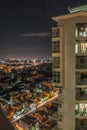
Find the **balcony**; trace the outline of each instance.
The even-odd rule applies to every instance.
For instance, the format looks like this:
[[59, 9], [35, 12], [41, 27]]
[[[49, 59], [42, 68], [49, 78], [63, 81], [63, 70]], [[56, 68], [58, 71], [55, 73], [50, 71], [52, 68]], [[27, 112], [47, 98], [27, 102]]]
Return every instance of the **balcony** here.
[[87, 120], [87, 104], [83, 103], [79, 103], [77, 104], [76, 104], [75, 108], [75, 112], [76, 118], [81, 119], [85, 119], [86, 118]]
[[53, 68], [60, 68], [60, 57], [53, 57], [53, 61], [52, 64]]
[[52, 38], [60, 37], [60, 28], [53, 28], [52, 31]]
[[76, 69], [87, 69], [87, 63], [83, 64], [76, 64]]
[[58, 97], [58, 103], [63, 103], [63, 99], [59, 99]]
[[87, 130], [87, 119], [76, 119], [75, 130]]
[[87, 85], [87, 78], [82, 79], [80, 78], [81, 79], [76, 79], [76, 85]]
[[83, 54], [87, 55], [87, 42], [84, 38], [83, 40], [79, 39], [81, 40], [76, 40], [75, 47], [75, 52], [76, 54], [85, 55]]
[[82, 101], [87, 100], [87, 89], [77, 88], [76, 91], [76, 100]]
[[[83, 111], [79, 110], [81, 111], [77, 110], [75, 111], [76, 117], [76, 118], [81, 119], [83, 119], [87, 118], [87, 111], [84, 109]], [[82, 118], [80, 118], [80, 117], [81, 117]]]
[[76, 56], [76, 69], [87, 69], [87, 56]]
[[53, 42], [52, 45], [52, 53], [60, 53], [60, 41], [55, 41], [57, 42]]
[[63, 116], [58, 115], [58, 121], [61, 122], [62, 122], [62, 118]]
[[78, 37], [83, 37], [83, 38], [87, 37], [87, 23], [77, 23], [76, 25], [75, 36]]
[[78, 126], [74, 129], [77, 130], [87, 130], [87, 126], [86, 125], [84, 126]]
[[76, 85], [87, 85], [87, 72], [76, 72]]
[[53, 82], [56, 83], [60, 83], [60, 72], [55, 72], [57, 71], [53, 72]]
[[58, 102], [63, 102], [64, 98], [63, 99], [64, 96], [62, 95], [64, 94], [59, 92], [58, 95]]
[[58, 111], [58, 117], [61, 118], [63, 117], [63, 113], [61, 112], [59, 113]]
[[52, 52], [53, 53], [60, 53], [60, 48], [55, 48], [57, 49], [53, 49]]

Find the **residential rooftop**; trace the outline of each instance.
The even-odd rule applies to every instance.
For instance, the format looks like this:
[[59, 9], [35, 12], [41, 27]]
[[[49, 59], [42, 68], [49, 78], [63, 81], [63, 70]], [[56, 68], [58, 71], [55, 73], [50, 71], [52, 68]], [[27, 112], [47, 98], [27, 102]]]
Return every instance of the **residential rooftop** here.
[[82, 5], [84, 6], [81, 6], [73, 8], [68, 7], [69, 14], [66, 14], [58, 16], [52, 17], [53, 20], [57, 22], [58, 22], [58, 20], [64, 19], [71, 18], [79, 16], [87, 16], [87, 5]]

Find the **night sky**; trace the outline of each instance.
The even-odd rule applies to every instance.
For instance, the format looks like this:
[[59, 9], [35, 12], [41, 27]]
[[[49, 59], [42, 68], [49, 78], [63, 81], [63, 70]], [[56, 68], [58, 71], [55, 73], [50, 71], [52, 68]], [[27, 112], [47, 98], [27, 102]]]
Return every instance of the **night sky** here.
[[[46, 58], [51, 57], [52, 44], [51, 41], [51, 36], [47, 35], [47, 37], [45, 34], [50, 33], [51, 33], [51, 28], [55, 26], [56, 26], [56, 24], [51, 18], [51, 17], [63, 14], [68, 13], [68, 6], [73, 7], [82, 5], [87, 4], [87, 0], [0, 0], [0, 58], [32, 58]], [[43, 33], [45, 33], [44, 34], [40, 34]]]

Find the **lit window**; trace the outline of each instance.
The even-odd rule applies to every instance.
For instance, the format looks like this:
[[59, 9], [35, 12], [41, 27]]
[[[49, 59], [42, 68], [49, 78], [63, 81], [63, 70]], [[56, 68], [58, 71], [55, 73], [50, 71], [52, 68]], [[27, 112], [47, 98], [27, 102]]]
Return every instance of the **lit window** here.
[[75, 36], [78, 37], [87, 37], [87, 23], [77, 23], [76, 25]]
[[76, 42], [75, 47], [75, 53], [78, 53], [78, 44]]
[[85, 41], [83, 41], [77, 40], [75, 44], [75, 53], [87, 53], [87, 42]]
[[87, 104], [83, 103], [79, 104], [76, 104], [75, 109], [75, 111], [76, 115], [83, 116], [87, 116]]
[[87, 31], [87, 26], [85, 29], [86, 33]]

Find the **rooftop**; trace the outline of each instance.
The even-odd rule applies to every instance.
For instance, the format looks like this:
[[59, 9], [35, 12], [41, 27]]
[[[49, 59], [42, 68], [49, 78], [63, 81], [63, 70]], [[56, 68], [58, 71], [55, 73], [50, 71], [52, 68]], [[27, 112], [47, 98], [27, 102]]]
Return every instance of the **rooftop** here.
[[68, 11], [71, 13], [77, 13], [75, 12], [85, 11], [83, 12], [87, 11], [87, 5], [83, 5], [81, 6], [72, 8], [68, 7]]
[[79, 16], [87, 16], [87, 5], [82, 5], [84, 6], [81, 6], [73, 8], [68, 7], [68, 11], [71, 13], [67, 14], [66, 14], [59, 16], [52, 17], [53, 20], [57, 22], [59, 20], [64, 19], [71, 18]]

